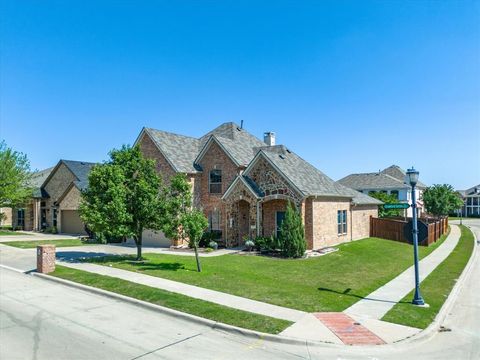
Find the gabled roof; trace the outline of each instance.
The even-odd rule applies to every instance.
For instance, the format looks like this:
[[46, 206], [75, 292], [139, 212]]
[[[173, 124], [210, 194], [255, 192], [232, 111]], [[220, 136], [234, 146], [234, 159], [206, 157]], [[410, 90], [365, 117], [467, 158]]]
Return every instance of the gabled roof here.
[[350, 198], [354, 203], [361, 204], [381, 204], [381, 202], [366, 195], [345, 187], [330, 178], [322, 172], [293, 152], [282, 145], [265, 146], [258, 149], [258, 153], [256, 158], [243, 173], [247, 176], [258, 158], [263, 157], [268, 161], [290, 182], [306, 197], [311, 196], [321, 196]]
[[410, 188], [401, 181], [387, 174], [380, 172], [374, 173], [352, 174], [339, 180], [338, 182], [343, 185], [351, 188], [357, 190], [372, 190], [397, 189]]
[[[403, 183], [405, 183], [406, 173], [406, 171], [405, 171], [397, 165], [391, 165], [391, 166], [381, 171], [383, 173], [391, 176], [395, 178]], [[427, 187], [423, 182], [419, 181], [418, 180], [417, 187], [421, 188], [425, 188]]]
[[48, 194], [42, 189], [42, 185], [44, 182], [49, 176], [52, 171], [53, 171], [54, 167], [52, 167], [32, 173], [28, 185], [32, 187], [33, 189], [33, 195], [31, 195], [35, 198], [39, 198], [48, 197]]
[[480, 184], [475, 186], [474, 186], [466, 190], [461, 190], [457, 191], [464, 197], [471, 196], [480, 196]]
[[81, 189], [88, 187], [88, 176], [90, 171], [96, 163], [85, 162], [81, 161], [67, 160], [61, 159], [54, 168], [48, 169], [50, 170], [47, 176], [43, 178], [43, 182], [41, 184], [41, 196], [36, 197], [47, 197], [49, 196], [44, 189], [45, 186], [60, 166], [64, 164], [75, 177], [74, 184]]
[[242, 175], [238, 175], [229, 187], [222, 197], [222, 199], [223, 199], [227, 198], [239, 182], [244, 184], [245, 187], [251, 192], [254, 197], [258, 199], [264, 196], [263, 192], [258, 187], [251, 179], [247, 177]]
[[[411, 185], [405, 184], [406, 172], [397, 165], [393, 165], [381, 171], [369, 173], [365, 173], [351, 174], [337, 181], [345, 186], [358, 190], [370, 190], [377, 191], [389, 189], [409, 189]], [[419, 181], [416, 186], [422, 189], [426, 188], [426, 185]]]
[[198, 172], [200, 169], [194, 165], [194, 161], [199, 151], [200, 145], [200, 141], [195, 138], [186, 136], [149, 128], [145, 128], [141, 131], [145, 131], [150, 137], [163, 155], [176, 172], [193, 173]]
[[217, 142], [237, 166], [247, 166], [255, 155], [254, 148], [265, 144], [262, 141], [246, 131], [233, 122], [228, 122], [219, 126], [198, 139], [193, 137], [186, 136], [149, 128], [143, 128], [138, 140], [144, 132], [149, 136], [166, 159], [175, 171], [186, 173], [195, 173], [201, 171], [199, 162], [213, 141]]

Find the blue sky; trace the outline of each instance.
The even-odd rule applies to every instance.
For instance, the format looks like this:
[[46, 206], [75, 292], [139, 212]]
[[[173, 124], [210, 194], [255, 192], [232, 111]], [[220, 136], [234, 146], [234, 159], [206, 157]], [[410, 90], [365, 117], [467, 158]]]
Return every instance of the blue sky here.
[[105, 160], [109, 149], [134, 142], [143, 125], [197, 137], [225, 121], [245, 122], [245, 128], [259, 137], [266, 131], [276, 131], [278, 143], [283, 143], [336, 180], [350, 173], [374, 171], [396, 163], [404, 168], [414, 165], [425, 183], [449, 183], [460, 189], [480, 183], [480, 1], [183, 1], [17, 1], [2, 0], [0, 4], [1, 20], [0, 97], [0, 138], [16, 149], [28, 154], [33, 168], [40, 169], [54, 165], [60, 158], [93, 161]]

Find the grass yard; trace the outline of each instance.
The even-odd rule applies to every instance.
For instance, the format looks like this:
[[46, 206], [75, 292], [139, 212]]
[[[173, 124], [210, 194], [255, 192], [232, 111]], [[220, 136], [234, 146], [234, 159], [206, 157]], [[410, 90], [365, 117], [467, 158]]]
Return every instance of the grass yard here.
[[54, 276], [127, 296], [201, 317], [220, 322], [244, 328], [272, 334], [278, 334], [293, 323], [291, 322], [234, 309], [213, 303], [166, 291], [107, 276], [100, 275], [56, 265], [56, 271], [50, 274]]
[[68, 247], [88, 245], [95, 245], [91, 243], [87, 243], [78, 239], [60, 239], [58, 240], [49, 240], [27, 241], [18, 241], [2, 242], [2, 244], [19, 248], [26, 249], [30, 248], [34, 248], [38, 245], [53, 244], [57, 247]]
[[414, 295], [414, 290], [404, 298], [389, 311], [381, 320], [424, 329], [432, 322], [447, 298], [471, 256], [474, 245], [474, 238], [472, 233], [466, 226], [461, 226], [461, 237], [458, 244], [452, 252], [420, 285], [421, 293], [426, 303], [430, 304], [430, 308], [423, 308], [410, 305]]
[[31, 235], [26, 233], [14, 231], [8, 230], [0, 230], [0, 236], [13, 236], [20, 235], [29, 236]]
[[[157, 254], [145, 254], [146, 261], [140, 263], [133, 261], [133, 257], [110, 257], [90, 259], [88, 261], [195, 285], [273, 304], [309, 312], [332, 311], [342, 311], [401, 273], [413, 263], [413, 249], [411, 245], [382, 239], [370, 238], [345, 244], [339, 246], [339, 251], [321, 257], [306, 259], [279, 259], [260, 256], [236, 255], [228, 255], [216, 257], [201, 258], [202, 272], [197, 274], [194, 257]], [[420, 247], [420, 257], [426, 256], [442, 243], [444, 238], [430, 247]]]

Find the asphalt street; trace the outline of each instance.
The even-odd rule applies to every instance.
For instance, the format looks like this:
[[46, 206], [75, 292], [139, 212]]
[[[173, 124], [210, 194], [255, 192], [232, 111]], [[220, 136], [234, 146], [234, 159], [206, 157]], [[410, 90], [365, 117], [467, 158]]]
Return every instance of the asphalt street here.
[[[254, 339], [212, 329], [208, 327], [142, 308], [138, 306], [51, 282], [31, 275], [0, 268], [0, 359], [68, 359], [269, 359], [469, 359], [480, 359], [480, 261], [477, 249], [472, 269], [464, 283], [455, 303], [442, 325], [451, 331], [436, 333], [432, 336], [422, 340], [375, 347], [354, 347], [327, 345], [292, 345]], [[470, 225], [480, 240], [480, 220], [463, 221]], [[7, 265], [15, 266], [10, 258]], [[2, 264], [7, 254], [3, 252]]]

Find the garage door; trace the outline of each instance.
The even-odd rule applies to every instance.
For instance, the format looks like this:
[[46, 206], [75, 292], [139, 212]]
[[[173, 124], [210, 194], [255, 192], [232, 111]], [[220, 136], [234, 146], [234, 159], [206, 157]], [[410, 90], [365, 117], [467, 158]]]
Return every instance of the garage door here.
[[144, 246], [161, 247], [170, 247], [171, 243], [170, 239], [166, 238], [163, 232], [155, 232], [151, 230], [146, 230], [143, 232], [142, 239], [142, 243]]
[[72, 234], [86, 234], [85, 232], [84, 225], [77, 210], [61, 210], [61, 227], [60, 231], [63, 233]]

